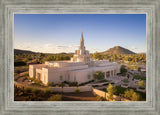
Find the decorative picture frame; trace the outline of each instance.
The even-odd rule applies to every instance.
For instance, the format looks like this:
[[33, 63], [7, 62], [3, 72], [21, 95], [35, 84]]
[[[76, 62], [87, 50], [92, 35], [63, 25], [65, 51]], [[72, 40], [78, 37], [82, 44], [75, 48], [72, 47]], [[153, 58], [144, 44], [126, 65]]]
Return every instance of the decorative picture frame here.
[[[111, 115], [115, 114], [132, 115], [136, 114], [147, 115], [160, 115], [160, 90], [159, 92], [160, 84], [159, 72], [160, 66], [160, 54], [158, 50], [160, 49], [159, 43], [160, 43], [159, 35], [160, 27], [159, 28], [160, 20], [160, 13], [159, 15], [160, 7], [160, 0], [141, 0], [137, 1], [131, 0], [124, 1], [126, 0], [98, 0], [100, 1], [92, 0], [76, 0], [74, 1], [70, 0], [64, 1], [66, 0], [38, 0], [40, 1], [32, 0], [0, 0], [0, 63], [0, 97], [0, 113], [3, 114], [32, 114], [94, 114], [106, 114]], [[87, 102], [89, 101], [82, 102], [76, 101], [78, 102], [51, 102], [45, 101], [41, 102], [35, 101], [21, 101], [23, 102], [14, 101], [14, 79], [13, 75], [14, 71], [14, 52], [13, 48], [14, 42], [14, 13], [23, 14], [60, 14], [146, 14], [147, 17], [146, 22], [146, 30], [147, 36], [146, 40], [147, 52], [147, 56], [146, 73], [147, 77], [146, 88], [146, 101], [126, 102], [119, 101], [111, 102]]]

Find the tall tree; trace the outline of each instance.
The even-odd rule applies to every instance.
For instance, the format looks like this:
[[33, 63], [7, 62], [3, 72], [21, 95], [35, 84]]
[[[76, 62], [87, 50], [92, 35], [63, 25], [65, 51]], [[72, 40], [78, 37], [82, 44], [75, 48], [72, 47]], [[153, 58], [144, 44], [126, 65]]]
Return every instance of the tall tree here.
[[108, 97], [109, 100], [113, 100], [113, 94], [117, 91], [115, 86], [114, 86], [110, 84], [109, 84], [106, 90], [107, 90], [108, 94], [109, 94]]

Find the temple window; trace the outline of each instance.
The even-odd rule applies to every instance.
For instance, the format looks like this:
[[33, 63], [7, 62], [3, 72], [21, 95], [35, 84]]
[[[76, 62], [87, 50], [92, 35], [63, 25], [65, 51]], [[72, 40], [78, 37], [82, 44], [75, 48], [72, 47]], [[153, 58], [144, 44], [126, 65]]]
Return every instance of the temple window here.
[[60, 76], [60, 80], [63, 80], [63, 76]]
[[88, 79], [92, 78], [91, 77], [91, 75], [88, 75]]
[[110, 77], [110, 72], [108, 72], [110, 71], [106, 72], [106, 77]]
[[76, 80], [76, 76], [74, 76], [74, 83]]
[[116, 75], [116, 70], [114, 70], [114, 74]]

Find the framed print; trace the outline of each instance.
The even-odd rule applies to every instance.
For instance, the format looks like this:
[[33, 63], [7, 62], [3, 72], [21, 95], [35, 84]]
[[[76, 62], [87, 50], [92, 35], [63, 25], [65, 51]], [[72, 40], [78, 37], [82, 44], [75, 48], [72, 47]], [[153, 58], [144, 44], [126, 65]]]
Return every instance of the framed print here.
[[[146, 101], [146, 29], [146, 14], [14, 14], [14, 101]], [[78, 32], [74, 29], [80, 30], [82, 26], [80, 40], [76, 39], [73, 33]], [[64, 37], [59, 33], [66, 33]], [[105, 44], [110, 41], [111, 46]], [[123, 28], [123, 31], [118, 30], [117, 28]], [[49, 37], [39, 37], [44, 35]], [[96, 38], [101, 36], [101, 40]], [[71, 28], [67, 27], [71, 24]], [[39, 34], [40, 30], [43, 34]], [[43, 29], [38, 27], [43, 26]], [[130, 35], [125, 34], [130, 32]], [[97, 34], [90, 34], [95, 32]], [[104, 50], [108, 48], [107, 52]], [[88, 35], [88, 38], [84, 38]], [[135, 38], [131, 38], [135, 35]], [[128, 47], [128, 49], [123, 47]], [[76, 42], [80, 41], [80, 43]]]
[[158, 25], [160, 21], [159, 7], [160, 1], [156, 0], [151, 1], [145, 0], [140, 0], [136, 2], [132, 0], [125, 1], [109, 0], [102, 0], [98, 1], [92, 0], [73, 0], [55, 0], [39, 1], [33, 0], [29, 1], [25, 0], [1, 0], [0, 17], [0, 54], [0, 80], [1, 89], [0, 98], [0, 114], [48, 114], [105, 114], [114, 115], [118, 114], [129, 115], [139, 114], [150, 115], [156, 115], [160, 114], [160, 110], [159, 71], [160, 67], [159, 40], [159, 33], [160, 29]]

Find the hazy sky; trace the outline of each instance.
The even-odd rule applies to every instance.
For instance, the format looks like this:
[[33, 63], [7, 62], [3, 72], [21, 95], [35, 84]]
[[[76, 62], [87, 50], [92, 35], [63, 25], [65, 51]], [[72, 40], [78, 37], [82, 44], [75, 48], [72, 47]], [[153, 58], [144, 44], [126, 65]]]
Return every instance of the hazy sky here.
[[96, 51], [100, 52], [106, 50], [115, 46], [121, 46], [137, 53], [146, 52], [146, 14], [14, 14], [14, 48], [18, 49], [29, 50], [38, 52], [49, 53], [72, 52], [74, 52], [78, 47], [80, 43], [81, 33], [81, 29], [83, 29], [83, 32], [86, 49], [92, 53]]

